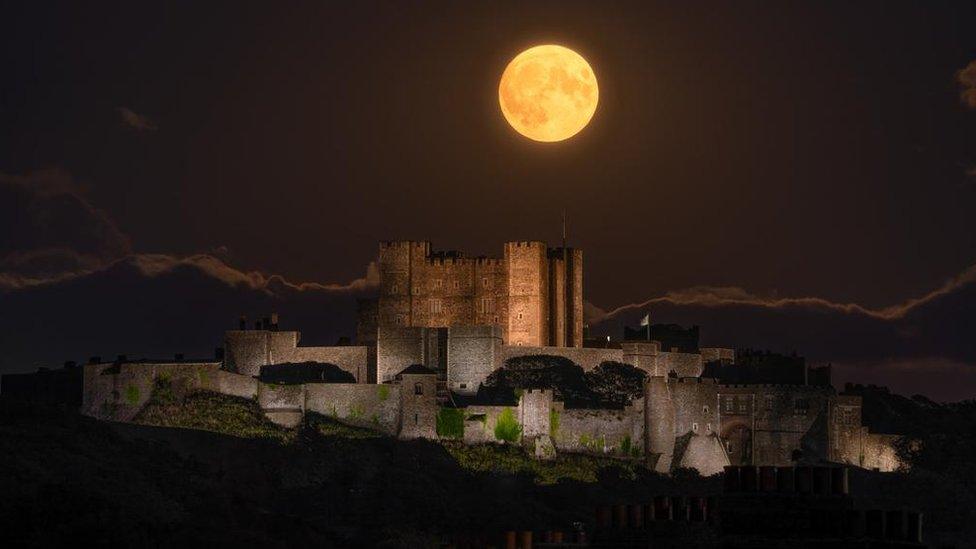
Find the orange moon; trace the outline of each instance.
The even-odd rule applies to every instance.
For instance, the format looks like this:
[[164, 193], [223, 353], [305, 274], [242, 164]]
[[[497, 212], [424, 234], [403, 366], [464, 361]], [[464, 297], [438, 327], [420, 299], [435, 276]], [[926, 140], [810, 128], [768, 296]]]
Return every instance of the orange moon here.
[[573, 50], [557, 45], [539, 45], [521, 52], [508, 64], [502, 75], [499, 87], [499, 102], [504, 117], [517, 132], [533, 140], [544, 142], [555, 142], [567, 139], [581, 131], [589, 122], [596, 111], [599, 93], [597, 81], [592, 69], [585, 59]]

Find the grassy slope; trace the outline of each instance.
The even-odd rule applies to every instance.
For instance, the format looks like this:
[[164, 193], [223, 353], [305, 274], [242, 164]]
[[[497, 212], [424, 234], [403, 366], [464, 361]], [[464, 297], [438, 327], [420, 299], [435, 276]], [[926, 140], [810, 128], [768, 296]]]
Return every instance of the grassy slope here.
[[[418, 441], [403, 442], [314, 415], [298, 430], [283, 429], [267, 421], [252, 401], [201, 392], [180, 397], [163, 393], [155, 396], [138, 420], [164, 426], [105, 424], [65, 411], [17, 405], [0, 398], [0, 494], [0, 517], [6, 525], [3, 537], [37, 545], [96, 540], [109, 545], [144, 545], [150, 541], [161, 545], [258, 543], [311, 544], [326, 546], [375, 545], [421, 547], [434, 542], [440, 532], [539, 527], [567, 527], [572, 521], [589, 521], [593, 505], [601, 502], [638, 501], [663, 492], [706, 493], [717, 491], [717, 479], [686, 478], [666, 479], [637, 467], [597, 458], [567, 455], [547, 464], [533, 460], [517, 448], [495, 445], [474, 446]], [[976, 539], [975, 505], [967, 467], [954, 459], [950, 469], [938, 465], [945, 449], [932, 441], [944, 438], [937, 432], [913, 472], [888, 475], [858, 472], [852, 477], [852, 489], [868, 501], [921, 508], [926, 514], [927, 540], [966, 546], [963, 540]], [[970, 445], [974, 434], [960, 434], [960, 442]]]
[[[590, 521], [594, 503], [642, 499], [677, 487], [674, 481], [641, 470], [609, 468], [604, 460], [569, 457], [543, 466], [516, 449], [494, 446], [469, 448], [449, 447], [430, 441], [402, 441], [337, 424], [328, 418], [312, 416], [302, 430], [285, 430], [266, 422], [253, 402], [209, 393], [156, 399], [138, 416], [143, 423], [161, 423], [167, 427], [101, 423], [65, 410], [38, 409], [0, 400], [0, 449], [5, 473], [0, 480], [0, 517], [12, 525], [4, 530], [4, 536], [27, 544], [45, 545], [94, 540], [111, 545], [144, 545], [151, 541], [160, 545], [257, 543], [312, 544], [325, 547], [372, 545], [420, 547], [433, 543], [439, 533], [549, 526], [567, 528], [574, 521]], [[716, 480], [692, 479], [684, 490], [714, 491]], [[185, 426], [214, 432], [176, 429]]]

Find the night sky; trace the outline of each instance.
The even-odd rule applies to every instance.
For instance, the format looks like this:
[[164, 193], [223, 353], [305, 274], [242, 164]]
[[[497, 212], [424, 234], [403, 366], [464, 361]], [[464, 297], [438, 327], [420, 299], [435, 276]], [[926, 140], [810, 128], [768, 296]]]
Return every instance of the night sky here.
[[[20, 371], [92, 355], [210, 352], [240, 313], [275, 308], [311, 342], [353, 332], [352, 297], [368, 291], [367, 268], [382, 239], [430, 239], [436, 248], [499, 256], [503, 241], [535, 239], [559, 243], [561, 210], [568, 214], [570, 244], [586, 250], [585, 289], [594, 333], [612, 333], [650, 310], [653, 320], [702, 324], [705, 343], [803, 353], [814, 362], [834, 362], [847, 378], [950, 399], [976, 397], [976, 188], [976, 2], [740, 2], [713, 3], [326, 3], [21, 3], [0, 8], [0, 333], [1, 371]], [[500, 116], [497, 98], [498, 78], [509, 60], [529, 45], [564, 44], [586, 57], [600, 82], [600, 104], [590, 126], [565, 143], [536, 143], [517, 135]]]

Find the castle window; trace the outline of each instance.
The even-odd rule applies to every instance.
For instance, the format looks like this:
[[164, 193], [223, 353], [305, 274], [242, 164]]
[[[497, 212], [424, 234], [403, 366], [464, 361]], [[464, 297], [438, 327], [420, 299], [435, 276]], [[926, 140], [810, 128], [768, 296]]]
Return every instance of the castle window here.
[[415, 395], [423, 395], [423, 387], [421, 383], [415, 383], [414, 390]]
[[738, 409], [739, 413], [746, 413], [748, 408], [747, 402], [744, 400], [740, 400], [738, 405]]
[[520, 320], [524, 319], [523, 318], [523, 313], [519, 312], [517, 315], [517, 319]]
[[725, 408], [725, 412], [730, 413], [733, 411], [733, 401], [732, 397], [726, 397], [724, 400]]
[[493, 299], [489, 297], [482, 297], [480, 304], [481, 310], [480, 312], [484, 314], [489, 314], [494, 312]]
[[433, 281], [433, 285], [435, 289], [441, 289], [442, 285], [442, 280], [440, 279], [436, 279]]
[[394, 283], [391, 287], [391, 294], [396, 294], [398, 291], [398, 284]]
[[482, 284], [484, 288], [488, 288], [489, 286], [489, 281], [487, 277], [483, 277], [482, 280]]
[[809, 400], [799, 398], [794, 400], [794, 415], [799, 415], [804, 416], [808, 414], [809, 408]]
[[692, 429], [694, 432], [698, 432], [698, 427], [699, 429], [698, 423], [693, 423], [692, 425]]
[[460, 389], [465, 389], [467, 388], [467, 384], [465, 383], [460, 383], [459, 386]]
[[415, 425], [419, 423], [419, 414], [417, 414], [415, 413], [414, 417]]
[[774, 397], [771, 395], [767, 395], [765, 398], [765, 409], [768, 411], [772, 411], [774, 408]]
[[703, 408], [702, 412], [707, 415], [709, 412], [709, 408], [706, 404]]
[[442, 311], [442, 301], [439, 299], [430, 299], [430, 313], [435, 314], [440, 314]]
[[399, 314], [397, 314], [395, 318], [395, 324], [398, 325], [398, 326], [403, 324], [403, 315]]
[[460, 286], [459, 281], [455, 280], [453, 283], [454, 290], [455, 289], [459, 289]]
[[712, 431], [712, 427], [711, 423], [707, 423], [707, 431], [710, 432]]

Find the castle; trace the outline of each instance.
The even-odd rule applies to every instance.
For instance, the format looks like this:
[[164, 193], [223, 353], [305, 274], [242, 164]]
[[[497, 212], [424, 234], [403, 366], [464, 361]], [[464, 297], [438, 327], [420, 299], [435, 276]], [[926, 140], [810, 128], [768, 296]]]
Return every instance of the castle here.
[[[807, 367], [801, 358], [771, 372], [736, 364], [735, 349], [699, 347], [697, 329], [646, 326], [619, 342], [592, 348], [585, 345], [582, 320], [583, 251], [535, 242], [506, 242], [502, 258], [466, 258], [458, 252], [434, 252], [429, 242], [399, 241], [379, 244], [380, 280], [377, 297], [360, 303], [356, 346], [302, 347], [298, 331], [282, 331], [274, 314], [250, 326], [243, 319], [237, 329], [226, 332], [222, 349], [212, 360], [102, 360], [97, 357], [59, 377], [51, 372], [3, 376], [4, 393], [38, 394], [48, 382], [63, 396], [73, 392], [57, 379], [78, 378], [81, 412], [104, 419], [131, 421], [148, 400], [160, 378], [188, 390], [203, 389], [256, 400], [268, 418], [283, 425], [296, 426], [307, 413], [317, 413], [405, 438], [458, 439], [470, 443], [499, 441], [524, 445], [541, 459], [563, 452], [611, 454], [645, 461], [660, 473], [686, 466], [711, 475], [730, 465], [783, 466], [798, 462], [833, 462], [891, 471], [899, 465], [893, 446], [894, 436], [871, 433], [862, 425], [860, 397], [837, 394], [829, 383], [829, 369]], [[574, 408], [554, 398], [551, 390], [537, 387], [520, 393], [516, 402], [502, 404], [478, 401], [479, 389], [491, 373], [522, 357], [563, 357], [589, 372], [606, 363], [625, 364], [646, 374], [642, 395], [621, 408]], [[264, 375], [280, 364], [307, 370], [325, 363], [344, 373], [344, 382], [326, 382], [311, 375], [291, 384], [271, 381]]]

